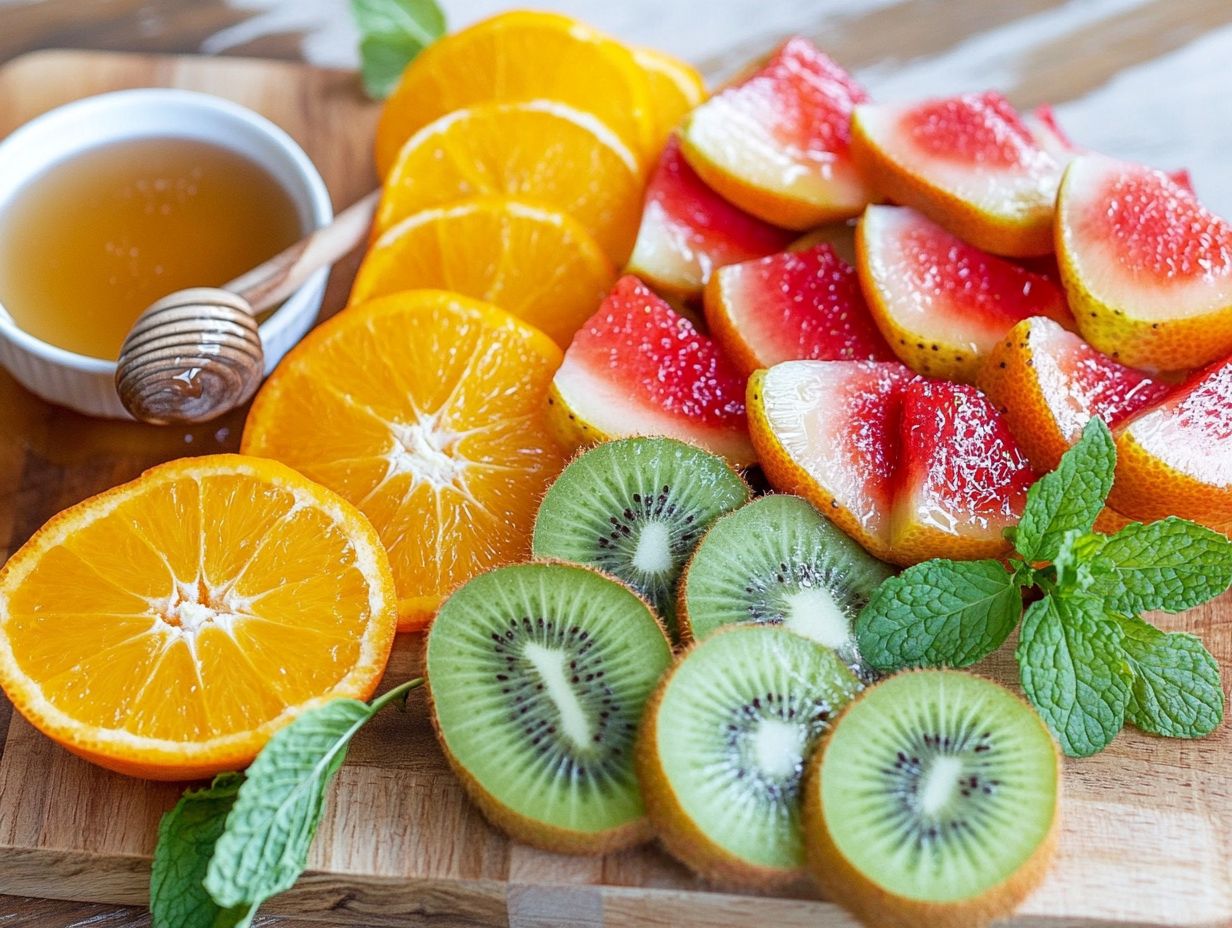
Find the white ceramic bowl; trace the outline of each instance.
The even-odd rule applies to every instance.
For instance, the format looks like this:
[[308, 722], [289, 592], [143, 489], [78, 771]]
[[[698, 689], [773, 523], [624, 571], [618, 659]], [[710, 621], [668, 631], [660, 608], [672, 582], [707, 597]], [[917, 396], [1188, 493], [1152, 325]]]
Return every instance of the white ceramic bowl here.
[[[334, 216], [328, 190], [314, 166], [294, 140], [269, 120], [237, 104], [205, 94], [171, 89], [139, 89], [114, 92], [71, 102], [34, 119], [0, 142], [0, 216], [22, 187], [54, 163], [99, 145], [141, 137], [164, 136], [198, 139], [229, 147], [265, 168], [293, 197], [305, 233], [328, 224]], [[131, 418], [119, 401], [114, 384], [115, 362], [85, 356], [53, 346], [21, 330], [0, 304], [0, 361], [21, 384], [45, 399], [97, 417]], [[260, 326], [267, 373], [310, 328], [319, 309], [329, 271], [322, 268]]]

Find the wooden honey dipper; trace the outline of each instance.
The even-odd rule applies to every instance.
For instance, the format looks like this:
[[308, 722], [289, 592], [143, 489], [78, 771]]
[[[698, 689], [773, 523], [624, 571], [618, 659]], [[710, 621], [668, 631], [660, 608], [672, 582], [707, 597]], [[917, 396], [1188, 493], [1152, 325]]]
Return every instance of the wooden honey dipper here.
[[337, 261], [363, 240], [372, 222], [380, 193], [378, 189], [346, 209], [327, 226], [320, 228], [272, 258], [220, 288], [210, 287], [183, 289], [160, 299], [140, 314], [124, 341], [116, 364], [116, 388], [123, 406], [138, 420], [153, 424], [188, 424], [209, 421], [248, 401], [260, 384], [264, 371], [264, 352], [255, 317], [276, 306], [298, 289], [314, 272]]

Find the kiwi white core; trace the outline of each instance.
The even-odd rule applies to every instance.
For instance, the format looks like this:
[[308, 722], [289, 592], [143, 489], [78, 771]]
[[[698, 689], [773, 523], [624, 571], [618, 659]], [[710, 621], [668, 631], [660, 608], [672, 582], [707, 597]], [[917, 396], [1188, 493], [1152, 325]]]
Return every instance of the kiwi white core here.
[[669, 526], [661, 521], [649, 521], [641, 527], [632, 561], [634, 567], [647, 573], [667, 572], [673, 565], [671, 546], [671, 531]]
[[839, 648], [848, 644], [851, 638], [851, 630], [847, 615], [839, 606], [828, 589], [819, 586], [801, 588], [788, 595], [785, 600], [784, 607], [785, 624], [788, 629], [828, 647]]
[[523, 652], [534, 668], [559, 713], [561, 730], [578, 748], [588, 748], [591, 744], [593, 734], [585, 712], [566, 674], [566, 653], [563, 649], [546, 647], [536, 642], [527, 642]]
[[802, 725], [771, 718], [764, 718], [759, 722], [752, 739], [753, 754], [758, 765], [765, 774], [776, 779], [785, 779], [798, 771], [807, 738], [807, 732]]
[[962, 760], [953, 756], [938, 756], [930, 760], [923, 775], [919, 793], [919, 809], [926, 816], [934, 816], [947, 807], [959, 790], [958, 780], [964, 769]]

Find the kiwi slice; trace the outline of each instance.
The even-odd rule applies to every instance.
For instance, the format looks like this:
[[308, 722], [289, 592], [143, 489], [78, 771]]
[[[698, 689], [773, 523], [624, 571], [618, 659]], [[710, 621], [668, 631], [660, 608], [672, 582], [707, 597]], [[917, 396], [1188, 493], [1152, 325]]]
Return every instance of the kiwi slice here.
[[871, 556], [802, 498], [784, 495], [767, 495], [717, 520], [698, 546], [687, 567], [680, 590], [678, 615], [683, 637], [703, 638], [719, 627], [735, 623], [777, 624], [832, 648], [862, 676], [870, 679], [871, 672], [860, 660], [852, 623], [875, 588], [894, 573], [889, 566]]
[[1039, 883], [1054, 850], [1060, 783], [1060, 759], [1054, 740], [1034, 710], [1005, 687], [969, 673], [951, 670], [907, 671], [869, 688], [845, 711], [813, 761], [805, 788], [806, 830], [811, 868], [831, 898], [849, 908], [869, 926], [978, 926], [1009, 913]]
[[628, 583], [646, 598], [674, 632], [676, 587], [683, 566], [704, 533], [717, 517], [747, 502], [750, 489], [724, 459], [673, 438], [632, 438], [607, 442], [583, 452], [567, 466], [545, 495], [535, 522], [533, 537], [534, 556], [592, 565]]
[[625, 586], [590, 569], [568, 564], [524, 564], [492, 570], [467, 582], [441, 606], [427, 638], [425, 664], [434, 724], [442, 747], [469, 794], [490, 820], [515, 838], [549, 850], [598, 854], [630, 846], [650, 837], [634, 769], [633, 747], [643, 707], [672, 660], [671, 647], [662, 626], [644, 602]]
[[648, 813], [665, 848], [707, 879], [760, 887], [783, 885], [801, 876], [805, 862], [799, 791], [806, 761], [826, 727], [860, 688], [859, 681], [833, 651], [780, 628], [744, 625], [722, 630], [691, 648], [660, 685], [647, 709], [637, 748], [638, 773]]

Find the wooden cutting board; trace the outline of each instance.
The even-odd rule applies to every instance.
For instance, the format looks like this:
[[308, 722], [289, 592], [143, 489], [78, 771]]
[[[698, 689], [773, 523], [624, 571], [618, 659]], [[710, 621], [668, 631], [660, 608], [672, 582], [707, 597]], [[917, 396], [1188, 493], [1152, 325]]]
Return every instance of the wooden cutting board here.
[[[388, 710], [357, 738], [334, 790], [305, 876], [297, 887], [262, 910], [322, 924], [487, 926], [592, 928], [615, 925], [816, 928], [854, 924], [839, 908], [818, 899], [807, 885], [769, 898], [706, 886], [653, 847], [602, 858], [559, 857], [510, 843], [489, 827], [466, 800], [438, 751], [418, 693], [405, 714]], [[1100, 757], [1067, 763], [1060, 856], [1048, 879], [1011, 922], [1019, 926], [1232, 925], [1232, 732], [1226, 723], [1215, 736], [1199, 742], [1157, 740], [1128, 730]], [[33, 730], [0, 699], [0, 732], [8, 728], [0, 760], [0, 893], [144, 904], [157, 820], [175, 801], [181, 787], [124, 779], [71, 756]], [[340, 208], [373, 187], [368, 148], [376, 109], [362, 98], [354, 75], [283, 63], [46, 51], [15, 60], [0, 70], [0, 137], [35, 115], [72, 98], [122, 87], [175, 86], [211, 92], [253, 107], [284, 127], [314, 158]], [[236, 448], [243, 419], [239, 414], [202, 428], [162, 430], [86, 419], [32, 398], [0, 370], [0, 547], [4, 558], [56, 511], [164, 459]], [[1202, 635], [1232, 682], [1232, 601], [1160, 621]], [[386, 679], [399, 682], [417, 672], [419, 637], [405, 637], [397, 648]], [[355, 258], [336, 268], [325, 303], [327, 315], [343, 305]], [[996, 675], [1012, 680], [1012, 663], [1005, 652], [994, 659]]]

